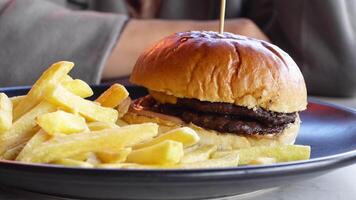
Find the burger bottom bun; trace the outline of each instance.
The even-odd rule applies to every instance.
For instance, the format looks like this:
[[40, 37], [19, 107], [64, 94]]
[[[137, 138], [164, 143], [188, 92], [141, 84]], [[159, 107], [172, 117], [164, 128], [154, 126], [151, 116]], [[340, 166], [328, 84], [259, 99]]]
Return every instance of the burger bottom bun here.
[[297, 115], [297, 118], [293, 124], [289, 124], [287, 128], [280, 134], [274, 136], [270, 134], [258, 136], [240, 135], [229, 133], [222, 133], [212, 130], [208, 130], [200, 127], [193, 124], [179, 124], [175, 122], [170, 121], [155, 117], [149, 117], [129, 112], [122, 118], [130, 124], [144, 123], [149, 122], [153, 122], [159, 124], [159, 134], [170, 130], [176, 128], [183, 126], [187, 126], [195, 130], [200, 137], [200, 144], [210, 144], [217, 145], [219, 150], [230, 150], [235, 149], [246, 148], [256, 146], [272, 146], [284, 144], [294, 144], [296, 138], [298, 134], [300, 126], [300, 122], [299, 115]]

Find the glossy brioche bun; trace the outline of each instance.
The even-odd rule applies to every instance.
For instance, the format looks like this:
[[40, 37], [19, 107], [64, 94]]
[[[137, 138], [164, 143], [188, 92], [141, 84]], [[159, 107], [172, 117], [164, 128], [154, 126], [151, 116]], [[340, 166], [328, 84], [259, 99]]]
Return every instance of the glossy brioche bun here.
[[128, 112], [123, 119], [130, 124], [136, 124], [140, 123], [151, 122], [158, 123], [160, 128], [160, 133], [168, 131], [172, 129], [177, 128], [183, 126], [187, 126], [192, 128], [196, 131], [200, 138], [200, 144], [212, 144], [217, 145], [220, 150], [230, 150], [235, 149], [246, 148], [254, 146], [273, 146], [283, 144], [294, 144], [296, 138], [299, 130], [300, 124], [300, 120], [298, 115], [296, 120], [293, 124], [289, 124], [288, 127], [283, 130], [283, 132], [274, 136], [272, 134], [268, 135], [254, 136], [246, 135], [242, 134], [222, 133], [212, 130], [208, 130], [197, 126], [193, 124], [178, 123], [174, 121], [171, 121], [156, 117], [151, 117], [131, 112]]
[[220, 34], [213, 32], [204, 32], [193, 31], [173, 34], [163, 39], [147, 50], [140, 56], [135, 65], [131, 76], [130, 81], [154, 91], [162, 92], [166, 94], [181, 98], [194, 98], [202, 101], [231, 103], [251, 108], [260, 107], [270, 111], [289, 113], [306, 109], [307, 101], [307, 94], [304, 79], [298, 67], [289, 55], [276, 46], [266, 42], [228, 33]]

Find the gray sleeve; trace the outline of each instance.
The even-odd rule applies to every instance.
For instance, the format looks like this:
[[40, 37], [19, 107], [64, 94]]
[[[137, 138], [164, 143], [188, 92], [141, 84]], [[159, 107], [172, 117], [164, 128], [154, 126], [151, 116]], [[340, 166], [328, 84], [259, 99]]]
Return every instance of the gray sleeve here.
[[323, 95], [346, 96], [352, 96], [356, 94], [356, 20], [356, 1], [352, 0], [327, 0], [315, 0], [310, 2], [305, 2], [303, 10], [304, 14], [301, 26], [301, 46], [300, 50], [302, 58], [302, 70], [310, 87], [312, 93]]
[[9, 0], [11, 1], [0, 0], [0, 42], [1, 46], [0, 51], [0, 87], [19, 85], [31, 85], [49, 65], [57, 61], [66, 60], [75, 62], [76, 66], [70, 74], [74, 77], [79, 78], [91, 83], [100, 83], [102, 70], [111, 51], [114, 46], [127, 18], [123, 15], [103, 14], [94, 12], [82, 11], [72, 11], [46, 1], [38, 0]]
[[[338, 96], [352, 96], [356, 94], [356, 0], [295, 0], [291, 1], [279, 0], [260, 1], [254, 1], [256, 3], [250, 7], [262, 9], [261, 4], [265, 8], [272, 8], [270, 12], [260, 12], [266, 15], [258, 14], [252, 17], [275, 43], [287, 51], [296, 60], [304, 75], [307, 85], [309, 94], [317, 95]], [[271, 20], [266, 21], [267, 17]]]

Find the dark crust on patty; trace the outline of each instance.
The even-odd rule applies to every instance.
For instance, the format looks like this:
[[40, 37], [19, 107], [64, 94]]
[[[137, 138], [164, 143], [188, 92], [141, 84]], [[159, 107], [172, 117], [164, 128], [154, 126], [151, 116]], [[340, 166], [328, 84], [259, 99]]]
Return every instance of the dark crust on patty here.
[[177, 101], [177, 104], [188, 108], [194, 109], [194, 110], [206, 113], [216, 113], [226, 115], [235, 115], [242, 116], [262, 122], [266, 124], [281, 125], [295, 122], [296, 113], [284, 113], [270, 112], [260, 108], [252, 109], [246, 108], [248, 107], [239, 106], [227, 103], [209, 102], [203, 102], [196, 99], [179, 98]]
[[[204, 128], [215, 130], [221, 132], [252, 135], [278, 134], [282, 132], [290, 123], [294, 123], [296, 117], [296, 113], [279, 113], [266, 111], [260, 108], [255, 110], [230, 104], [222, 103], [203, 102], [195, 99], [178, 99], [177, 104], [160, 104], [155, 99], [148, 95], [148, 96], [137, 99], [134, 103], [134, 107], [142, 109], [175, 116], [180, 118], [187, 123], [192, 123]], [[274, 116], [277, 119], [273, 119]]]
[[196, 113], [189, 111], [184, 111], [181, 116], [182, 120], [189, 123], [190, 122], [199, 126], [209, 129], [215, 130], [220, 132], [237, 133], [241, 133], [250, 135], [277, 134], [282, 132], [287, 125], [268, 126], [256, 121], [246, 121], [238, 119], [233, 119], [235, 118], [228, 115], [216, 115]]

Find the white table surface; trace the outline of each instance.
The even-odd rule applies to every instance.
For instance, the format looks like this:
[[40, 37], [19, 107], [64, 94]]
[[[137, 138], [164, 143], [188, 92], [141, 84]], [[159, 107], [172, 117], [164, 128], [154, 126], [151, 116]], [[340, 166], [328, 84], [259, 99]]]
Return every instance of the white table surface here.
[[[354, 165], [339, 169], [325, 175], [312, 179], [284, 186], [272, 191], [252, 197], [248, 197], [242, 198], [248, 200], [320, 200], [356, 200], [356, 164]], [[7, 188], [2, 188], [0, 185], [0, 200], [57, 200], [62, 198], [51, 197], [43, 195], [38, 195], [33, 193], [14, 190]], [[323, 100], [354, 108], [356, 109], [356, 98], [350, 99], [324, 98], [319, 98]], [[233, 200], [235, 198], [228, 198]], [[241, 199], [240, 197], [235, 199]]]

